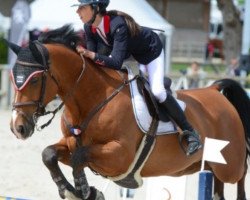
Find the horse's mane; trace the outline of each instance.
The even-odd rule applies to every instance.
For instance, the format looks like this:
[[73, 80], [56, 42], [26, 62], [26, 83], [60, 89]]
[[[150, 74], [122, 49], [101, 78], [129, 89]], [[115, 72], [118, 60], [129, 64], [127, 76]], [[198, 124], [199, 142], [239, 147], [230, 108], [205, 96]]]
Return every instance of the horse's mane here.
[[38, 40], [42, 43], [46, 44], [50, 43], [57, 43], [62, 44], [71, 49], [75, 51], [76, 51], [76, 46], [80, 43], [82, 43], [80, 34], [76, 32], [75, 31], [72, 26], [71, 24], [66, 24], [60, 28], [45, 32], [40, 35]]

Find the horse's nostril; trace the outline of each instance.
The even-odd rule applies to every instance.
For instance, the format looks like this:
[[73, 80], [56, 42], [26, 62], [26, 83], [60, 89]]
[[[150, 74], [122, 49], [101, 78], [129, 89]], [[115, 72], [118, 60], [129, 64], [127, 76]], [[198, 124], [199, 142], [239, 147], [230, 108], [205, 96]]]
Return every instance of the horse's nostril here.
[[14, 131], [13, 127], [10, 127], [11, 132], [14, 133]]
[[22, 135], [26, 134], [25, 133], [25, 129], [24, 126], [20, 125], [17, 127], [17, 131]]

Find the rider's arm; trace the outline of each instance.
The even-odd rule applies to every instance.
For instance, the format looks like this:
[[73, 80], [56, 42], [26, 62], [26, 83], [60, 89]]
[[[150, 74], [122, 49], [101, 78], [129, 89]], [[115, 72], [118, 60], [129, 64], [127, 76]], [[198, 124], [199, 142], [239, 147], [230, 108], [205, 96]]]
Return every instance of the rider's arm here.
[[113, 48], [111, 53], [110, 56], [107, 56], [96, 53], [94, 59], [95, 62], [99, 64], [104, 65], [110, 68], [118, 70], [122, 67], [123, 62], [126, 57], [128, 49], [128, 40], [129, 34], [127, 26], [124, 24], [119, 25], [114, 32], [114, 37]]
[[85, 34], [86, 40], [86, 46], [89, 51], [96, 52], [97, 50], [97, 42], [95, 41], [93, 33], [91, 31], [91, 27], [87, 25], [84, 25]]

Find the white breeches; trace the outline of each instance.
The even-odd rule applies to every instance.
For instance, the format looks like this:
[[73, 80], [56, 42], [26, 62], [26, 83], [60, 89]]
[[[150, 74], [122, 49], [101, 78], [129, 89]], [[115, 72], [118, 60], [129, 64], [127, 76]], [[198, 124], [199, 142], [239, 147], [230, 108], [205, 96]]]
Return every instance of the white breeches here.
[[158, 57], [147, 65], [144, 65], [140, 64], [140, 70], [145, 73], [147, 70], [149, 81], [150, 87], [153, 94], [161, 104], [163, 102], [166, 100], [167, 96], [166, 90], [164, 86], [164, 56], [163, 49], [162, 51], [159, 57]]

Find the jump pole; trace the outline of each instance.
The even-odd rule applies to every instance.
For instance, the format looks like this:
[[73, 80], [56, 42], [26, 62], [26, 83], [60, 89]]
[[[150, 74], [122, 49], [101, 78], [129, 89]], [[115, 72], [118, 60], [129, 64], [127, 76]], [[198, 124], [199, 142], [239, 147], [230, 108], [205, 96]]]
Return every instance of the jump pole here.
[[205, 166], [205, 161], [216, 162], [216, 163], [227, 164], [226, 160], [224, 158], [221, 153], [221, 151], [225, 146], [229, 144], [229, 142], [227, 141], [219, 140], [205, 137], [204, 146], [202, 159], [201, 166], [201, 170], [199, 173], [199, 181], [198, 196], [198, 200], [210, 200], [212, 199], [213, 181], [213, 175], [212, 171], [204, 170]]
[[0, 196], [0, 200], [27, 200], [29, 199], [16, 198], [8, 197]]
[[213, 173], [210, 171], [204, 170], [199, 173], [199, 185], [198, 196], [198, 200], [210, 200], [212, 199], [213, 177]]

